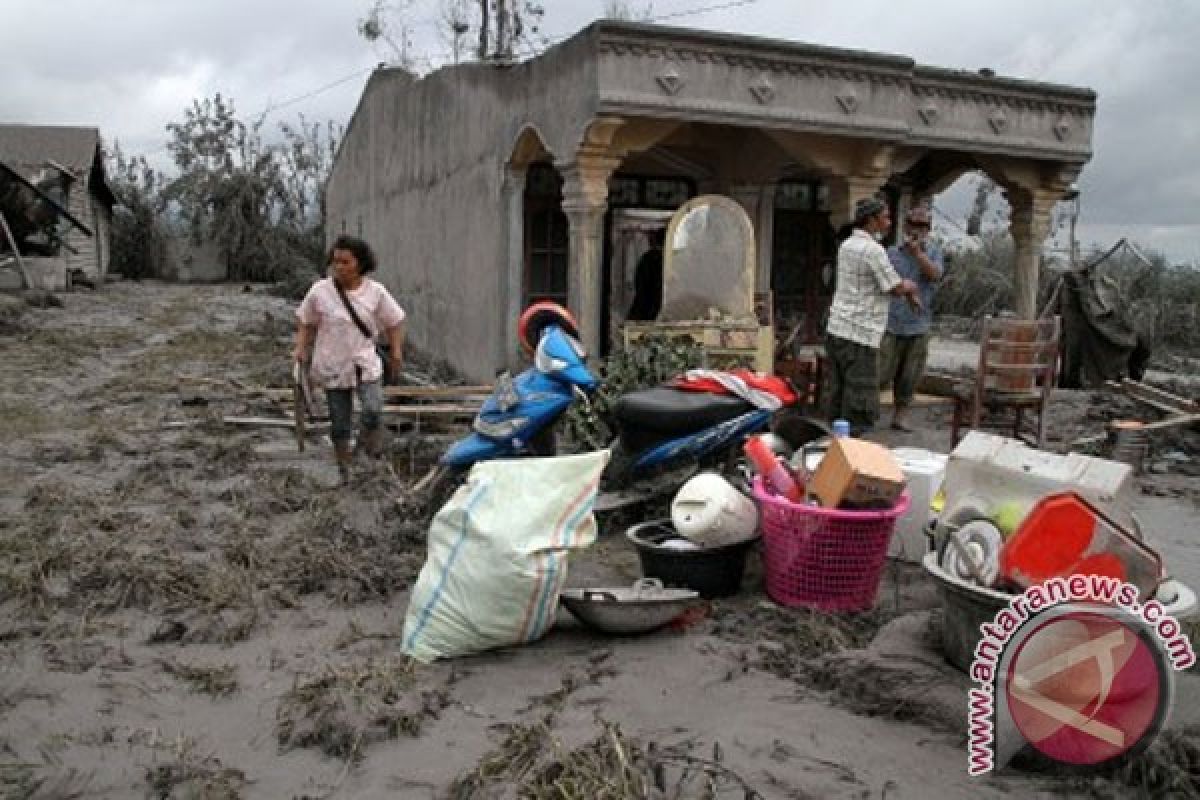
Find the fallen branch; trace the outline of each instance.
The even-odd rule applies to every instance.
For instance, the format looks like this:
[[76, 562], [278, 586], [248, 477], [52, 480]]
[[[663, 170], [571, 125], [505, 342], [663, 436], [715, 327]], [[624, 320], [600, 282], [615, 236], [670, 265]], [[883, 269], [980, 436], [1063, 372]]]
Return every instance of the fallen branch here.
[[[1200, 422], [1200, 413], [1191, 413], [1187, 414], [1180, 414], [1143, 425], [1137, 430], [1145, 432], [1151, 432], [1194, 423]], [[1071, 447], [1082, 447], [1101, 443], [1107, 440], [1109, 434], [1105, 433], [1076, 439], [1071, 442]]]

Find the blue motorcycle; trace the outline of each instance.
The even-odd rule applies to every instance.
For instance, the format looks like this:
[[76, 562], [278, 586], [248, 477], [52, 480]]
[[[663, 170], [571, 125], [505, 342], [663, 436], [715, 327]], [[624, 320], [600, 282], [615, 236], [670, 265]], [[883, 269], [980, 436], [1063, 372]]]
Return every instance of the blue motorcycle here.
[[553, 303], [537, 303], [522, 315], [518, 328], [523, 345], [535, 341], [533, 366], [512, 379], [506, 374], [501, 376], [473, 422], [471, 434], [452, 445], [439, 461], [442, 466], [454, 469], [464, 469], [479, 461], [528, 455], [553, 455], [556, 451], [554, 424], [578, 397], [585, 402], [600, 383], [586, 366], [586, 353], [578, 338], [577, 327], [569, 312]]
[[[773, 430], [795, 447], [829, 432], [824, 424], [804, 417], [787, 408], [774, 411], [758, 408], [740, 397], [660, 387], [627, 393], [613, 405], [618, 434], [603, 481], [607, 490], [635, 489], [612, 507], [637, 499], [636, 484], [642, 479], [705, 463], [725, 467], [740, 454], [740, 444], [751, 434]], [[577, 326], [568, 311], [552, 303], [537, 303], [523, 314], [518, 328], [523, 346], [533, 346], [533, 366], [512, 379], [502, 375], [474, 421], [472, 433], [452, 445], [439, 462], [446, 472], [457, 473], [481, 460], [555, 454], [554, 424], [577, 398], [585, 402], [600, 383], [586, 366], [586, 353], [578, 339]], [[676, 476], [678, 484], [688, 476]]]

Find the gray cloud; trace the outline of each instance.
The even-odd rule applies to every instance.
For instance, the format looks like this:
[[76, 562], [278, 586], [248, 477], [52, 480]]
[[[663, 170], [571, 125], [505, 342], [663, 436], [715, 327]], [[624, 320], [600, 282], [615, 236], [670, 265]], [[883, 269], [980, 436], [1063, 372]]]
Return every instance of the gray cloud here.
[[[1081, 233], [1102, 243], [1127, 234], [1178, 259], [1197, 259], [1200, 233], [1200, 106], [1200, 53], [1193, 41], [1200, 28], [1200, 3], [1184, 0], [1134, 4], [1118, 0], [1021, 0], [988, 4], [942, 0], [902, 3], [878, 0], [836, 5], [816, 0], [760, 0], [752, 5], [671, 19], [668, 23], [908, 55], [923, 63], [970, 69], [989, 66], [1001, 74], [1092, 87], [1099, 95], [1093, 159], [1079, 180], [1084, 193]], [[208, 0], [202, 3], [156, 0], [0, 0], [6, 46], [0, 49], [0, 121], [98, 125], [107, 139], [119, 138], [127, 151], [163, 153], [166, 122], [179, 118], [191, 99], [222, 91], [246, 116], [367, 68], [389, 54], [364, 42], [354, 30], [368, 0]], [[279, 111], [276, 118], [349, 119], [366, 74]], [[438, 0], [415, 0], [411, 13], [413, 52], [429, 56], [426, 67], [444, 62], [447, 46], [434, 29]], [[569, 34], [597, 16], [603, 0], [550, 0], [543, 27], [547, 34]], [[720, 0], [654, 0], [654, 11], [662, 15], [718, 4]]]

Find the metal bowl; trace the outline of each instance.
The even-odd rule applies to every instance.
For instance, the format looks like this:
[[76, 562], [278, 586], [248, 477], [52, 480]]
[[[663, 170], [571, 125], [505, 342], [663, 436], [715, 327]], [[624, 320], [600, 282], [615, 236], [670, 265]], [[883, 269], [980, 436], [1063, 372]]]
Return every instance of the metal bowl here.
[[642, 578], [631, 587], [566, 589], [561, 592], [560, 601], [582, 623], [597, 630], [612, 634], [632, 634], [648, 632], [663, 626], [700, 601], [700, 594], [693, 590], [663, 588], [662, 582], [653, 578]]

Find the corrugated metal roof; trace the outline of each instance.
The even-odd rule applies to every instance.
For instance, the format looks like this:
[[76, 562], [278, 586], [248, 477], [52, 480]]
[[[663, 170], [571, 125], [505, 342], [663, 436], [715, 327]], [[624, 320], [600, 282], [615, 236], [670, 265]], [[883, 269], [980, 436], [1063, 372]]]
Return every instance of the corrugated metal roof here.
[[86, 173], [92, 166], [99, 143], [99, 133], [98, 128], [0, 124], [0, 160], [24, 172], [30, 169], [43, 166], [49, 159], [77, 173], [82, 172]]

